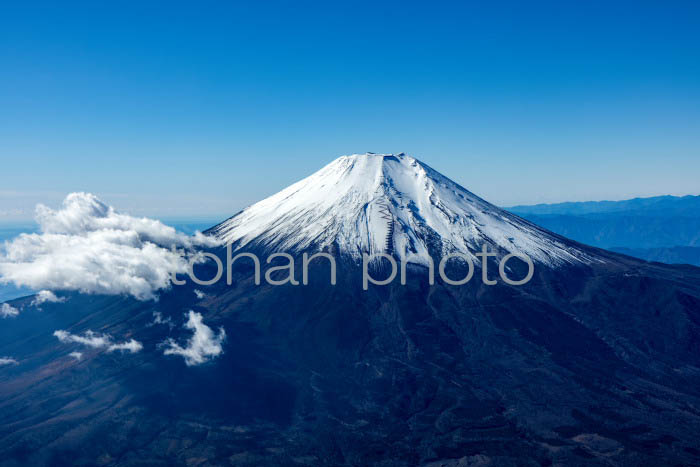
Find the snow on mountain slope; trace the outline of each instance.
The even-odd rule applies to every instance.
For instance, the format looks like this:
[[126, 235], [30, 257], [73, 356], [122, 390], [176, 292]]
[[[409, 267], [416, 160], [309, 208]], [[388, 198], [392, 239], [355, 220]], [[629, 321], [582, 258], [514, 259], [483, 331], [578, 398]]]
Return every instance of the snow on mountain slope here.
[[342, 156], [315, 173], [272, 196], [252, 205], [208, 232], [237, 247], [255, 244], [280, 252], [294, 253], [307, 249], [319, 250], [333, 246], [342, 254], [361, 259], [362, 253], [390, 253], [414, 263], [427, 264], [430, 253], [443, 255], [457, 252], [470, 255], [476, 265], [480, 260], [473, 254], [480, 251], [483, 244], [502, 255], [509, 253], [524, 253], [534, 261], [550, 265], [596, 261], [591, 255], [560, 238], [483, 200], [414, 158], [403, 154], [369, 154]]

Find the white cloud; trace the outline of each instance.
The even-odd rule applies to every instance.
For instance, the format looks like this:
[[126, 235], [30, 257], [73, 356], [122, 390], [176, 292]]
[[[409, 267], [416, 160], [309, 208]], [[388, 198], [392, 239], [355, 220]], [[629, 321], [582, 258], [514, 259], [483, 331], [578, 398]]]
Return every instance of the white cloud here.
[[38, 292], [34, 299], [31, 303], [33, 306], [37, 306], [47, 302], [52, 303], [62, 303], [66, 301], [66, 297], [58, 297], [52, 292], [48, 290], [43, 290]]
[[131, 353], [137, 353], [143, 349], [143, 345], [139, 342], [133, 339], [128, 340], [130, 341], [110, 345], [107, 349], [107, 352], [120, 351], [125, 352], [127, 351]]
[[19, 310], [16, 308], [12, 306], [7, 303], [2, 303], [2, 305], [0, 305], [0, 317], [4, 318], [13, 317], [19, 315]]
[[57, 330], [52, 334], [56, 337], [63, 343], [77, 343], [88, 347], [97, 348], [106, 347], [111, 343], [111, 338], [109, 335], [96, 333], [90, 330], [86, 331], [82, 336], [72, 334], [64, 330]]
[[207, 295], [203, 292], [200, 290], [196, 289], [195, 288], [194, 293], [199, 300], [200, 298], [200, 300], [206, 297]]
[[157, 311], [153, 311], [153, 316], [154, 318], [152, 322], [147, 325], [150, 326], [156, 325], [160, 324], [167, 325], [172, 329], [174, 327], [174, 323], [173, 323], [171, 318], [169, 317], [164, 318], [161, 312]]
[[17, 360], [13, 359], [15, 358], [5, 357], [0, 357], [0, 366], [10, 365], [14, 365], [18, 364]]
[[78, 361], [79, 361], [82, 359], [83, 353], [79, 352], [75, 351], [77, 352], [73, 352], [69, 353], [69, 356], [73, 358]]
[[109, 294], [129, 294], [140, 300], [155, 299], [157, 290], [170, 288], [170, 272], [184, 273], [187, 269], [186, 259], [171, 249], [177, 248], [189, 251], [198, 246], [215, 246], [216, 240], [198, 232], [195, 236], [187, 236], [156, 220], [145, 218], [138, 218], [117, 212], [90, 193], [72, 193], [66, 197], [61, 208], [56, 211], [42, 205], [37, 205], [36, 218], [42, 233], [25, 234], [5, 243], [5, 253], [0, 256], [0, 281], [36, 289], [63, 290], [76, 290], [86, 293]]
[[104, 334], [96, 333], [90, 330], [85, 331], [82, 335], [72, 334], [64, 330], [57, 330], [52, 334], [56, 337], [63, 343], [75, 343], [94, 348], [105, 348], [107, 352], [113, 352], [118, 350], [123, 352], [128, 351], [131, 353], [139, 352], [143, 347], [141, 343], [133, 339], [120, 343], [114, 343], [112, 337], [108, 334]]
[[226, 333], [222, 326], [216, 335], [212, 329], [203, 323], [202, 315], [193, 311], [189, 311], [188, 315], [188, 320], [184, 326], [194, 332], [192, 336], [188, 341], [186, 346], [182, 347], [172, 339], [167, 340], [162, 344], [167, 347], [164, 352], [164, 355], [181, 355], [185, 360], [186, 365], [192, 366], [201, 364], [223, 353], [222, 344], [226, 337]]

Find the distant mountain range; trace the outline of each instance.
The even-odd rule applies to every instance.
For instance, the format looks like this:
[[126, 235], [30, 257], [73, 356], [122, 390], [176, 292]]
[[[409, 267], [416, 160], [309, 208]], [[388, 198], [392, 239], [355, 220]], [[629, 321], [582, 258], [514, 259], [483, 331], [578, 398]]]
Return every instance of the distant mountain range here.
[[617, 213], [626, 213], [632, 215], [643, 215], [665, 217], [697, 217], [700, 212], [700, 195], [696, 196], [690, 195], [680, 197], [668, 195], [644, 198], [636, 198], [618, 201], [601, 201], [567, 202], [550, 204], [520, 205], [507, 208], [508, 210], [521, 214], [536, 215], [572, 215], [576, 216], [583, 215]]
[[509, 207], [508, 210], [554, 232], [583, 243], [639, 257], [645, 260], [700, 265], [700, 196], [660, 196], [647, 198], [638, 198], [621, 201], [573, 202]]
[[645, 259], [649, 261], [653, 261], [671, 264], [687, 264], [700, 265], [700, 247], [686, 247], [676, 246], [678, 247], [657, 248], [639, 249], [619, 247], [611, 248], [611, 250], [620, 253]]

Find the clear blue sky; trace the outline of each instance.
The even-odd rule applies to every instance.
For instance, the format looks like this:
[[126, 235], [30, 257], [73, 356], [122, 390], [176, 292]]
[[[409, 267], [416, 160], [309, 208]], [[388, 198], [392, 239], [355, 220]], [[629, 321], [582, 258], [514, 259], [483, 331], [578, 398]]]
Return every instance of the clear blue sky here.
[[503, 205], [572, 200], [621, 199], [635, 196], [700, 193], [700, 2], [488, 2], [478, 3], [408, 2], [295, 2], [235, 4], [196, 2], [55, 2], [54, 6], [31, 2], [5, 2], [0, 8], [0, 220], [30, 217], [34, 202], [57, 203], [67, 191], [92, 191], [120, 209], [150, 215], [177, 217], [228, 215], [312, 172], [339, 155], [360, 152], [404, 152], [412, 154], [492, 202]]

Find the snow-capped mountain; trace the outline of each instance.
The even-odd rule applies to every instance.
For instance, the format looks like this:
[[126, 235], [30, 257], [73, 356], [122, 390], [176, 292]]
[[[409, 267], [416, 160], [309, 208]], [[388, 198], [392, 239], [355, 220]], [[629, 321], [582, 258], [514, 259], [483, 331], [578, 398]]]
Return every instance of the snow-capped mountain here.
[[253, 244], [291, 253], [310, 248], [321, 249], [335, 247], [339, 253], [358, 258], [363, 254], [390, 253], [413, 263], [426, 264], [430, 255], [456, 253], [469, 254], [477, 265], [480, 260], [474, 255], [484, 244], [501, 255], [512, 253], [526, 254], [534, 261], [550, 265], [597, 261], [592, 255], [564, 239], [532, 224], [485, 201], [413, 157], [403, 154], [379, 154], [367, 153], [340, 157], [310, 176], [251, 206], [209, 231], [224, 241], [240, 247]]
[[363, 252], [387, 252], [419, 262], [448, 251], [475, 252], [486, 242], [491, 250], [521, 252], [540, 262], [530, 282], [518, 286], [474, 280], [457, 287], [441, 280], [429, 283], [420, 268], [408, 268], [405, 284], [398, 281], [365, 290], [358, 278], [357, 263], [338, 268], [337, 286], [328, 281], [326, 262], [311, 263], [308, 285], [256, 283], [246, 264], [231, 269], [231, 279], [204, 288], [189, 282], [161, 291], [158, 301], [141, 301], [125, 296], [60, 294], [60, 300], [42, 301], [30, 295], [7, 304], [20, 312], [0, 319], [0, 466], [148, 465], [291, 465], [356, 466], [570, 465], [574, 466], [697, 465], [700, 458], [700, 309], [700, 268], [646, 262], [573, 242], [496, 208], [409, 156], [368, 154], [342, 157], [310, 177], [239, 213], [210, 231], [246, 250], [307, 251], [323, 248], [355, 258]]

